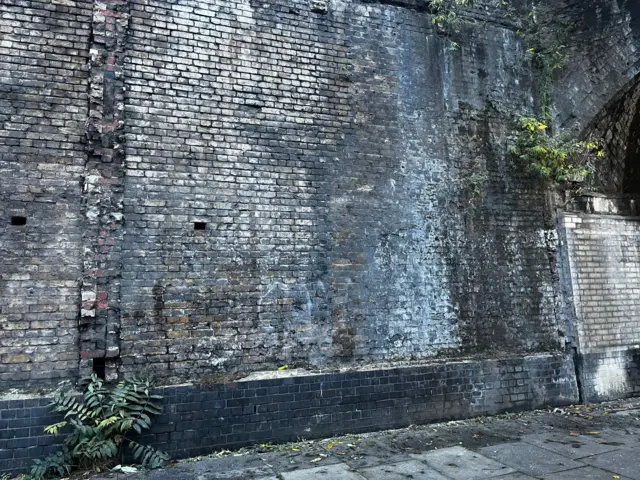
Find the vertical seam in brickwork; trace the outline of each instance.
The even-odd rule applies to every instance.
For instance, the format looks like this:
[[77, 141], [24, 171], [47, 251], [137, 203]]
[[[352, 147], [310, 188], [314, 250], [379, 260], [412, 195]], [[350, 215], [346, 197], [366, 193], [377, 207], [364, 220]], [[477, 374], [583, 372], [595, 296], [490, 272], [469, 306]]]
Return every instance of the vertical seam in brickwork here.
[[129, 0], [111, 0], [104, 2], [95, 0], [94, 4], [89, 49], [90, 74], [89, 87], [87, 137], [88, 142], [83, 189], [83, 203], [86, 227], [83, 237], [84, 255], [80, 320], [80, 374], [88, 374], [91, 370], [91, 361], [95, 358], [107, 358], [107, 376], [114, 379], [117, 375], [117, 359], [119, 355], [119, 306], [121, 267], [121, 244], [123, 232], [124, 131], [124, 82], [122, 76], [122, 59], [129, 21]]
[[569, 335], [569, 340], [565, 344], [565, 348], [568, 347], [573, 355], [573, 363], [579, 403], [583, 403], [584, 398], [583, 359], [580, 350], [580, 337], [577, 324], [576, 297], [575, 289], [573, 284], [571, 255], [569, 243], [569, 236], [568, 229], [566, 225], [566, 213], [562, 213], [559, 217], [557, 222], [559, 263], [558, 276], [559, 288], [565, 299], [565, 325], [568, 327], [565, 333], [565, 339]]

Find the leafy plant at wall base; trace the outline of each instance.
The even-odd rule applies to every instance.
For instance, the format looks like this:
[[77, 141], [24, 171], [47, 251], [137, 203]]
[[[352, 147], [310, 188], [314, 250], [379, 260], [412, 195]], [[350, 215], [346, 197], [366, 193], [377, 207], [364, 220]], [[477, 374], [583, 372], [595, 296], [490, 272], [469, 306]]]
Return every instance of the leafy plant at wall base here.
[[65, 476], [75, 467], [94, 470], [111, 466], [121, 459], [124, 447], [131, 449], [134, 459], [146, 468], [155, 468], [160, 466], [169, 458], [167, 454], [151, 447], [142, 445], [126, 436], [133, 432], [140, 433], [150, 428], [152, 417], [161, 413], [161, 409], [157, 402], [162, 398], [151, 393], [152, 386], [149, 381], [132, 378], [122, 381], [112, 388], [106, 387], [103, 381], [94, 374], [90, 377], [81, 402], [76, 396], [67, 392], [58, 391], [50, 405], [55, 412], [64, 414], [64, 421], [45, 427], [45, 432], [52, 435], [57, 435], [64, 429], [71, 429], [60, 450], [34, 462], [31, 473], [34, 478], [40, 479], [52, 476], [60, 477]]
[[521, 132], [512, 151], [513, 155], [520, 159], [531, 171], [535, 172], [545, 179], [560, 183], [580, 184], [594, 174], [597, 162], [603, 157], [603, 153], [599, 145], [593, 142], [577, 141], [564, 138], [560, 135], [551, 135], [546, 124], [534, 118], [522, 118], [520, 124]]

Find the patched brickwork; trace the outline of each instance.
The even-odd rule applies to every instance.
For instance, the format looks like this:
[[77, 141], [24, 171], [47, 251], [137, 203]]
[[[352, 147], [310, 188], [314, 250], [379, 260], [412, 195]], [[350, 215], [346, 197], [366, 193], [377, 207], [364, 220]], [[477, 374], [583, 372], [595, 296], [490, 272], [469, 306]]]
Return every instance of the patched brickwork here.
[[572, 253], [571, 260], [572, 282], [574, 286], [574, 302], [578, 318], [582, 349], [586, 352], [597, 351], [610, 347], [640, 344], [640, 300], [638, 282], [640, 278], [640, 253], [637, 248], [640, 243], [640, 223], [637, 219], [591, 215], [578, 215], [566, 214], [564, 218], [564, 225], [567, 230], [567, 244]]
[[92, 21], [92, 42], [89, 47], [89, 65], [90, 69], [89, 90], [89, 122], [87, 126], [88, 150], [83, 189], [83, 209], [85, 225], [83, 233], [83, 272], [81, 292], [80, 333], [80, 373], [87, 376], [94, 368], [94, 362], [106, 362], [108, 379], [117, 379], [117, 359], [119, 352], [120, 311], [119, 306], [122, 263], [120, 253], [123, 231], [124, 123], [124, 82], [122, 68], [122, 61], [129, 19], [129, 0], [111, 0], [105, 3], [98, 1], [94, 3]]
[[93, 2], [57, 0], [5, 0], [0, 10], [0, 387], [34, 385], [76, 377], [78, 370], [78, 339], [79, 285], [82, 263], [82, 233], [81, 192], [86, 158], [84, 144], [87, 115], [87, 58]]

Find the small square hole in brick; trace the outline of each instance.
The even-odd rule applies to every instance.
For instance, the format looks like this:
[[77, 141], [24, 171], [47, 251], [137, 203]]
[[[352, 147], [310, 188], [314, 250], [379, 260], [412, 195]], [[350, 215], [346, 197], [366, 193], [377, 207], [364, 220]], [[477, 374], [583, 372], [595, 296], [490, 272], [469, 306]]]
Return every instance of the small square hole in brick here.
[[206, 222], [194, 222], [194, 229], [197, 230], [206, 230]]
[[106, 359], [104, 358], [93, 358], [92, 361], [92, 367], [93, 373], [95, 373], [98, 377], [99, 378], [104, 380], [105, 379], [106, 369]]
[[23, 216], [12, 216], [11, 219], [11, 225], [18, 226], [22, 226], [26, 225], [27, 221], [27, 218]]

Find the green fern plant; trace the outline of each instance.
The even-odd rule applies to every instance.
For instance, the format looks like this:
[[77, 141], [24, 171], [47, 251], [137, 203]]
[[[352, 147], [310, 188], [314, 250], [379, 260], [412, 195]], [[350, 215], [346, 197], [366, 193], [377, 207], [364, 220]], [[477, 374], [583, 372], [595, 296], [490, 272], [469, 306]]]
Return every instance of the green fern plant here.
[[133, 458], [146, 468], [158, 468], [169, 458], [167, 454], [151, 447], [142, 445], [126, 436], [133, 432], [140, 434], [150, 428], [152, 417], [162, 413], [158, 402], [162, 397], [151, 393], [152, 385], [148, 380], [135, 378], [125, 379], [110, 389], [94, 374], [88, 378], [89, 382], [80, 401], [77, 395], [61, 391], [57, 391], [50, 406], [55, 412], [64, 414], [64, 421], [45, 427], [45, 432], [52, 435], [58, 435], [63, 430], [70, 430], [60, 450], [34, 462], [30, 473], [36, 480], [54, 476], [60, 477], [67, 476], [73, 468], [98, 469], [111, 466], [121, 459], [124, 448], [129, 448], [133, 454]]

